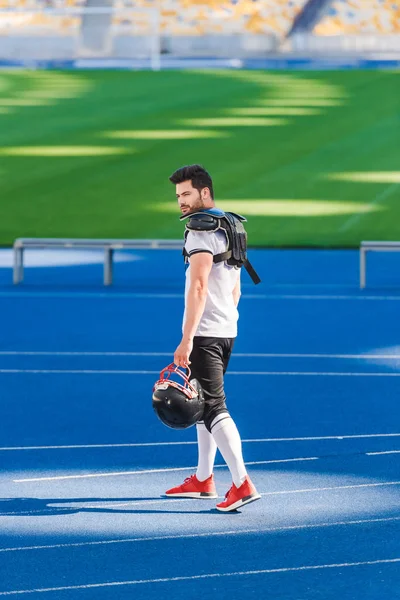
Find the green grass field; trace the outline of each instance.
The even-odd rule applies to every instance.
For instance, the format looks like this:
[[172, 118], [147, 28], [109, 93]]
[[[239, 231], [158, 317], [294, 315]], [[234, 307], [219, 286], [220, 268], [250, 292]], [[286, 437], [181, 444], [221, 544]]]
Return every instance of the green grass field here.
[[209, 71], [163, 72], [4, 72], [0, 72], [0, 245], [10, 245], [17, 236], [78, 237], [180, 238], [182, 234], [173, 189], [167, 176], [181, 165], [198, 162], [208, 168], [214, 179], [217, 206], [246, 214], [251, 245], [282, 246], [357, 246], [362, 239], [400, 239], [400, 73], [384, 71], [312, 72]]

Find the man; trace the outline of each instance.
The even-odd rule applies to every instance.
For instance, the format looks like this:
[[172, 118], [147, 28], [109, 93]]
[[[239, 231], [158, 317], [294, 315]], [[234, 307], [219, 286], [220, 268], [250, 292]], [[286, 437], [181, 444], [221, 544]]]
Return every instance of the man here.
[[[197, 423], [198, 455], [197, 473], [186, 479], [183, 484], [167, 491], [165, 495], [176, 497], [217, 498], [213, 474], [213, 468], [217, 447], [229, 467], [233, 482], [223, 501], [217, 505], [217, 509], [224, 512], [232, 511], [260, 498], [246, 471], [243, 459], [241, 439], [238, 430], [227, 409], [223, 377], [228, 365], [237, 331], [238, 312], [237, 308], [240, 296], [240, 269], [222, 262], [213, 262], [213, 257], [227, 251], [228, 245], [227, 237], [224, 231], [188, 231], [185, 242], [185, 251], [189, 264], [186, 274], [185, 297], [185, 307], [182, 339], [174, 354], [174, 361], [177, 366], [191, 369], [191, 376], [198, 380], [203, 389], [205, 398], [205, 410], [202, 422]], [[176, 195], [181, 212], [184, 217], [200, 212], [215, 208], [212, 179], [206, 170], [198, 164], [179, 168], [169, 179], [176, 187]]]

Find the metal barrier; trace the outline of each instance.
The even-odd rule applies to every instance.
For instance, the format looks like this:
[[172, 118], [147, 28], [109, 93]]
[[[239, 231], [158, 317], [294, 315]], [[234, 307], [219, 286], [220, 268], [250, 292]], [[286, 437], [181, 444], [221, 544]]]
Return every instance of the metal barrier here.
[[393, 241], [362, 241], [360, 247], [360, 288], [362, 289], [366, 287], [366, 255], [368, 251], [388, 252], [395, 251], [400, 251], [400, 241], [397, 242]]
[[183, 245], [183, 240], [166, 240], [116, 239], [69, 239], [47, 238], [19, 238], [15, 240], [13, 247], [14, 254], [13, 283], [18, 284], [23, 281], [24, 269], [23, 263], [25, 250], [35, 248], [56, 248], [73, 249], [77, 248], [96, 249], [104, 249], [104, 285], [112, 285], [113, 263], [113, 252], [117, 250], [130, 249], [128, 250], [151, 249], [182, 249]]

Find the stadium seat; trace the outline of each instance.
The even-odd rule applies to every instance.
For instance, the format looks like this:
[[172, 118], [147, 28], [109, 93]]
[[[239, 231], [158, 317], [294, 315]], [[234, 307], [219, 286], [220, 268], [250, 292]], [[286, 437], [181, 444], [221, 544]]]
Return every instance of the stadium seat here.
[[[148, 33], [152, 28], [152, 18], [150, 12], [138, 18], [137, 9], [161, 8], [161, 29], [165, 34], [184, 35], [193, 35], [247, 32], [283, 36], [290, 30], [293, 20], [305, 4], [307, 0], [114, 0], [115, 13], [113, 17], [113, 27], [127, 29], [132, 33]], [[20, 25], [25, 29], [32, 29], [53, 26], [56, 31], [65, 30], [70, 26], [75, 26], [75, 22], [67, 18], [59, 19], [53, 16], [40, 19], [28, 17], [29, 10], [80, 7], [85, 6], [85, 0], [0, 0], [0, 7], [24, 9], [28, 12]]]
[[335, 0], [326, 14], [314, 29], [314, 33], [324, 36], [344, 34], [344, 35], [355, 34], [396, 34], [400, 32], [400, 4], [394, 0]]
[[[158, 4], [161, 9], [161, 29], [164, 34], [185, 35], [192, 35], [196, 36], [206, 34], [236, 33], [240, 31], [246, 31], [251, 33], [284, 35], [289, 31], [294, 19], [305, 4], [306, 0], [185, 0], [160, 0]], [[156, 6], [154, 0], [118, 0], [115, 4], [117, 9], [124, 9], [143, 7], [150, 8]], [[133, 23], [136, 17], [134, 12], [127, 12], [123, 22], [129, 21]], [[113, 22], [117, 26], [120, 21], [116, 15]], [[149, 28], [151, 19], [149, 14]]]
[[[113, 26], [117, 28], [127, 28], [132, 34], [147, 33], [152, 29], [152, 13], [144, 11], [142, 15], [138, 16], [138, 9], [161, 8], [160, 27], [164, 34], [183, 35], [193, 35], [247, 32], [258, 34], [272, 34], [283, 38], [290, 30], [294, 20], [306, 3], [306, 0], [115, 0], [114, 7]], [[334, 0], [323, 17], [314, 28], [314, 33], [320, 36], [362, 34], [391, 34], [400, 33], [400, 4], [395, 0]], [[57, 30], [64, 31], [77, 25], [74, 19], [53, 17], [33, 18], [27, 16], [31, 9], [83, 7], [86, 0], [0, 0], [0, 8], [16, 8], [20, 11], [28, 11], [25, 19], [14, 20], [18, 27], [46, 29], [52, 26]]]

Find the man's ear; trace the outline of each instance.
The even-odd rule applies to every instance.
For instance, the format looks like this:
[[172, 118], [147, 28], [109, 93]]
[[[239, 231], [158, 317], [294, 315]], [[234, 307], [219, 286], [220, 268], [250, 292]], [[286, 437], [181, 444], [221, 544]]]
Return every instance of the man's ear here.
[[207, 187], [206, 187], [201, 190], [201, 196], [203, 200], [207, 199], [211, 197], [209, 188]]

